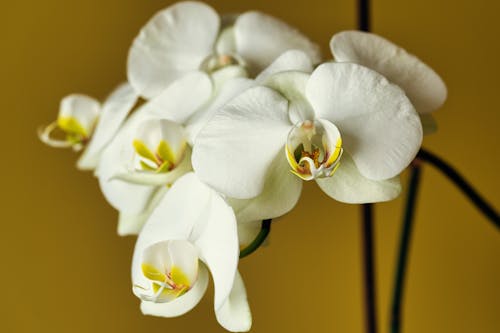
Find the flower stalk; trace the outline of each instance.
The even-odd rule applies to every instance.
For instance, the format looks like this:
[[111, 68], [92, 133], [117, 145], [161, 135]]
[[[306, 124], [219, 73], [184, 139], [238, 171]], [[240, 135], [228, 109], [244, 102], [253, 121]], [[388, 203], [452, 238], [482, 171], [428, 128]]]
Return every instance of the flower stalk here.
[[402, 301], [405, 281], [407, 264], [408, 260], [411, 236], [412, 229], [413, 225], [414, 215], [421, 174], [421, 160], [417, 158], [411, 163], [410, 172], [411, 172], [404, 216], [399, 248], [399, 255], [397, 263], [393, 295], [391, 315], [391, 333], [399, 333], [401, 328]]
[[[373, 204], [363, 204], [362, 207], [363, 221], [362, 225], [363, 233], [363, 249], [364, 271], [365, 295], [365, 301], [366, 331], [369, 333], [377, 333], [376, 314], [376, 299], [375, 284], [374, 251], [373, 218]], [[358, 0], [358, 26], [359, 30], [368, 32], [370, 29], [370, 4], [369, 0]]]
[[245, 257], [251, 254], [257, 250], [263, 243], [266, 239], [268, 235], [270, 232], [272, 219], [267, 219], [262, 221], [261, 230], [257, 235], [256, 237], [247, 247], [240, 251], [239, 259], [240, 257], [240, 259]]
[[473, 186], [448, 163], [436, 155], [422, 148], [418, 153], [417, 157], [434, 166], [452, 181], [486, 217], [498, 228], [500, 228], [500, 216], [498, 212], [475, 190]]

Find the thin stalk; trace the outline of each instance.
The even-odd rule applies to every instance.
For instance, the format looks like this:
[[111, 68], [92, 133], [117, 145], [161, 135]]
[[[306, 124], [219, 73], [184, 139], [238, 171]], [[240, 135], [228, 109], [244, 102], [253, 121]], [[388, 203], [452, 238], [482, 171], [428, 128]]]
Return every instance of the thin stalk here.
[[435, 167], [439, 170], [451, 180], [469, 199], [476, 207], [478, 209], [498, 228], [500, 228], [500, 216], [496, 210], [474, 189], [466, 179], [455, 170], [452, 166], [436, 155], [422, 148], [419, 152], [417, 156], [420, 159], [427, 162]]
[[267, 219], [262, 221], [261, 229], [259, 233], [253, 241], [247, 247], [240, 251], [240, 259], [245, 257], [249, 255], [258, 249], [263, 243], [267, 237], [270, 232], [272, 219]]
[[394, 288], [392, 304], [391, 321], [391, 333], [399, 333], [401, 329], [401, 318], [403, 303], [402, 305], [404, 287], [406, 275], [407, 264], [409, 255], [411, 236], [418, 192], [421, 173], [421, 162], [417, 157], [413, 162], [411, 166], [411, 171], [405, 211], [403, 218], [403, 224], [401, 234], [399, 250], [399, 255], [397, 263]]
[[363, 31], [367, 31], [367, 32], [371, 30], [370, 27], [371, 20], [370, 19], [370, 1], [368, 0], [358, 0], [358, 26], [359, 30]]
[[363, 240], [364, 276], [365, 292], [365, 310], [366, 332], [371, 333], [377, 333], [376, 312], [376, 302], [375, 279], [374, 239], [373, 228], [373, 204], [363, 204], [362, 206], [363, 224], [362, 223]]
[[[364, 271], [365, 297], [365, 317], [367, 333], [377, 333], [376, 312], [375, 271], [373, 221], [373, 204], [362, 204], [363, 224], [362, 223], [363, 234], [363, 249]], [[370, 31], [370, 0], [358, 0], [358, 29], [364, 31]]]

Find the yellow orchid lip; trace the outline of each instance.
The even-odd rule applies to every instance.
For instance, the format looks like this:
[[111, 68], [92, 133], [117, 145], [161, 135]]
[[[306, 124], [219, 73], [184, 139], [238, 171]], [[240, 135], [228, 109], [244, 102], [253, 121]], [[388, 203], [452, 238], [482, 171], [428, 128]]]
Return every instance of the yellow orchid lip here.
[[143, 260], [140, 267], [142, 275], [146, 279], [144, 282], [147, 286], [133, 285], [136, 291], [136, 295], [143, 300], [158, 303], [163, 303], [172, 301], [188, 292], [194, 286], [198, 279], [199, 265], [199, 259], [192, 244], [187, 241], [179, 240], [169, 240], [156, 243], [145, 250]]
[[183, 160], [187, 151], [187, 144], [183, 127], [179, 124], [165, 119], [151, 119], [143, 122], [138, 128], [135, 137], [132, 143], [135, 153], [134, 163], [136, 171], [157, 173], [168, 173], [177, 167]]
[[[303, 180], [309, 180], [332, 176], [337, 169], [343, 152], [342, 141], [340, 135], [333, 124], [326, 125], [323, 121], [314, 121], [307, 120], [295, 126], [289, 133], [285, 147], [286, 155], [288, 161], [291, 167], [291, 172]], [[336, 130], [328, 132], [325, 126], [330, 126]]]
[[[87, 130], [84, 127], [75, 117], [59, 117], [57, 120], [43, 128], [39, 129], [38, 133], [40, 140], [50, 146], [57, 148], [73, 148], [73, 150], [78, 151], [82, 149], [88, 142], [92, 133], [93, 129]], [[57, 131], [62, 132], [57, 136]]]
[[172, 266], [169, 272], [162, 273], [162, 272], [151, 264], [143, 263], [141, 267], [144, 275], [147, 278], [151, 281], [152, 289], [154, 296], [146, 300], [157, 302], [163, 302], [172, 300], [181, 296], [190, 290], [192, 283], [184, 272], [178, 266]]
[[182, 160], [185, 154], [187, 142], [183, 142], [180, 152], [176, 156], [173, 151], [169, 143], [161, 139], [154, 153], [148, 148], [144, 142], [136, 138], [132, 143], [135, 151], [140, 158], [140, 165], [143, 171], [149, 171], [159, 173], [164, 173], [172, 171]]

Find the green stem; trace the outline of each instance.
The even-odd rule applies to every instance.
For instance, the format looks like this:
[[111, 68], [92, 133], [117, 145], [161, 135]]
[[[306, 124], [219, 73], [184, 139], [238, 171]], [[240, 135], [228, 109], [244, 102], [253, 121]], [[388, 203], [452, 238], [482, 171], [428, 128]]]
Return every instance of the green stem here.
[[417, 156], [420, 159], [427, 162], [435, 167], [445, 175], [462, 191], [479, 210], [498, 228], [500, 227], [500, 216], [496, 210], [470, 185], [468, 181], [455, 170], [452, 166], [436, 155], [422, 148], [419, 152]]
[[262, 221], [262, 224], [261, 229], [259, 233], [253, 241], [247, 247], [240, 251], [240, 259], [245, 257], [249, 255], [258, 249], [263, 243], [267, 237], [270, 232], [271, 225], [272, 219], [267, 219]]
[[407, 195], [406, 206], [404, 215], [400, 241], [399, 256], [397, 264], [394, 289], [392, 305], [391, 320], [391, 333], [399, 333], [401, 329], [402, 302], [407, 264], [408, 260], [413, 220], [416, 204], [417, 196], [421, 174], [421, 162], [418, 158], [413, 161], [411, 167], [411, 171], [408, 194]]

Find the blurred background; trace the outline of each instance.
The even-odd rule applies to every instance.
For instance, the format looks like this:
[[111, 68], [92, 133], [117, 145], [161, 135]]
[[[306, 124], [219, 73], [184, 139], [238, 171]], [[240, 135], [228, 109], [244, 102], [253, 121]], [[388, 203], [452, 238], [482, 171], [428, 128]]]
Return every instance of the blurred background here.
[[[2, 255], [0, 330], [4, 332], [223, 332], [214, 318], [212, 289], [192, 312], [175, 320], [142, 316], [139, 309], [139, 300], [132, 294], [129, 271], [135, 238], [119, 238], [116, 233], [117, 213], [105, 202], [92, 175], [75, 170], [76, 155], [71, 152], [52, 149], [38, 142], [36, 128], [55, 119], [60, 98], [76, 91], [103, 99], [119, 82], [124, 81], [127, 50], [142, 25], [158, 10], [169, 5], [172, 1], [92, 0], [2, 1], [0, 26], [2, 33], [1, 72], [3, 161], [2, 166], [2, 239], [0, 249]], [[500, 24], [498, 20], [499, 3], [494, 1], [373, 0], [373, 30], [408, 49], [432, 66], [446, 81], [449, 91], [448, 103], [435, 114], [440, 126], [438, 133], [425, 138], [424, 146], [450, 161], [499, 209], [499, 147], [498, 64]], [[363, 301], [359, 207], [337, 203], [328, 198], [312, 183], [308, 183], [296, 210], [274, 223], [269, 246], [242, 261], [240, 266], [247, 287], [254, 320], [252, 332], [363, 332]], [[405, 333], [432, 332], [500, 332], [500, 240], [498, 232], [445, 178], [426, 165], [419, 198], [405, 299], [403, 328]], [[318, 0], [296, 1], [283, 0], [221, 1], [208, 2], [220, 12], [240, 12], [250, 9], [257, 9], [278, 17], [297, 27], [322, 46], [325, 57], [329, 57], [328, 41], [335, 32], [356, 27], [355, 0]], [[403, 198], [393, 202], [377, 205], [375, 222], [379, 328], [381, 332], [388, 332], [389, 307], [403, 202]]]

